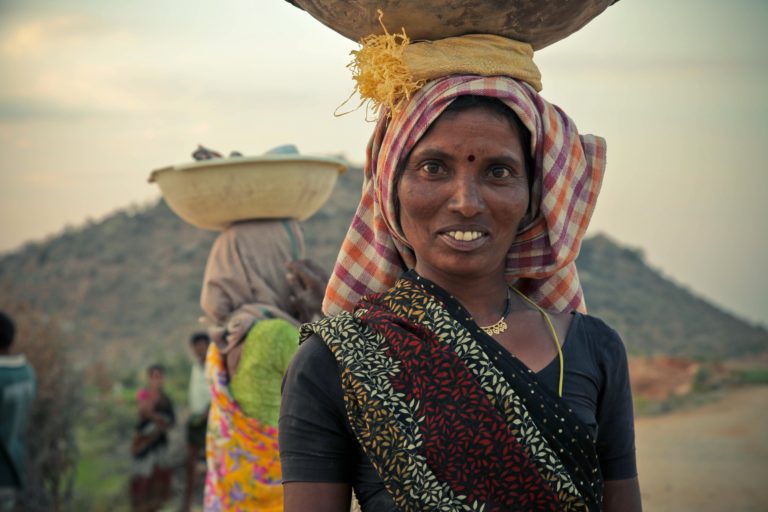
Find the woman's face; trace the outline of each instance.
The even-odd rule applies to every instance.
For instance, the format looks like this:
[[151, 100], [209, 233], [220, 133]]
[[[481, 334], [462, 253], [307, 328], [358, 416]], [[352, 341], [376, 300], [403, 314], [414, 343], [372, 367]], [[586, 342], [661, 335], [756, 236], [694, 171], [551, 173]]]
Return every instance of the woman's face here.
[[154, 390], [158, 390], [162, 388], [164, 380], [164, 374], [162, 370], [154, 369], [150, 371], [148, 378], [149, 383], [149, 387]]
[[506, 254], [515, 239], [518, 227], [528, 208], [529, 192], [525, 166], [526, 159], [519, 131], [510, 120], [486, 108], [477, 107], [457, 112], [447, 112], [441, 115], [410, 153], [397, 186], [400, 225], [416, 256], [416, 270], [424, 277], [439, 283], [445, 280], [503, 275]]

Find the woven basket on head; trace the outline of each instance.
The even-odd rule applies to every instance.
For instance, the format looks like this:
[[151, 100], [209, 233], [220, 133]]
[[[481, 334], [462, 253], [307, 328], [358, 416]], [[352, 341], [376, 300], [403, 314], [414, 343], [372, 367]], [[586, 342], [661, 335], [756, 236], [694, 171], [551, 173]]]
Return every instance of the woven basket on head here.
[[220, 230], [237, 221], [264, 218], [292, 218], [303, 220], [315, 213], [330, 196], [338, 175], [346, 170], [346, 165], [338, 160], [331, 158], [276, 154], [257, 157], [239, 157], [207, 160], [157, 169], [150, 174], [149, 181], [157, 183], [169, 207], [186, 222], [203, 229]]
[[432, 40], [474, 33], [493, 34], [528, 43], [536, 50], [545, 47], [574, 33], [618, 0], [286, 0], [306, 11], [321, 22], [344, 36], [356, 41], [370, 34], [382, 34], [383, 30], [378, 18], [377, 9], [381, 9], [384, 14], [383, 22], [390, 32], [399, 32], [403, 27], [411, 40]]

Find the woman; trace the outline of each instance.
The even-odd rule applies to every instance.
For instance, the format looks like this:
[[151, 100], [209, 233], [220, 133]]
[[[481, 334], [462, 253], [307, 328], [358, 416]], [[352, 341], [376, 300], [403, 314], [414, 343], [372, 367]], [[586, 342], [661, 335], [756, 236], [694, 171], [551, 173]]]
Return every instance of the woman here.
[[131, 500], [132, 510], [144, 512], [158, 510], [170, 497], [172, 470], [169, 459], [168, 446], [168, 431], [174, 426], [175, 418], [173, 403], [164, 390], [165, 368], [159, 364], [152, 364], [147, 368], [148, 386], [137, 391], [137, 401], [139, 413], [139, 419], [136, 425], [131, 447], [133, 462], [131, 485]]
[[363, 511], [416, 510], [640, 510], [626, 354], [618, 335], [598, 319], [586, 315], [574, 261], [598, 194], [604, 166], [604, 141], [593, 136], [579, 136], [570, 118], [541, 98], [531, 85], [508, 76], [457, 75], [432, 80], [401, 104], [398, 111], [380, 119], [369, 148], [363, 194], [326, 293], [325, 311], [340, 313], [303, 328], [303, 343], [285, 375], [280, 423], [280, 440], [286, 510], [342, 511], [348, 507], [352, 487]]
[[298, 325], [319, 313], [320, 295], [315, 292], [326, 280], [316, 265], [304, 259], [303, 238], [298, 221], [287, 219], [240, 221], [225, 229], [215, 241], [207, 262], [201, 296], [201, 305], [213, 326], [209, 329], [213, 343], [209, 347], [206, 362], [206, 374], [211, 386], [211, 400], [206, 441], [207, 470], [205, 493], [205, 510], [243, 510], [282, 511], [281, 474], [277, 440], [277, 426], [282, 376], [298, 344]]

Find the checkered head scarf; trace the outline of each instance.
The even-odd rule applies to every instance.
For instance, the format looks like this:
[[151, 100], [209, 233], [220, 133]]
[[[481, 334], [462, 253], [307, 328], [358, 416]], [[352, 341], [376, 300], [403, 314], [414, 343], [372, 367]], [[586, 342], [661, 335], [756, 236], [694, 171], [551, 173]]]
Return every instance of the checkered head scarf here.
[[460, 96], [473, 95], [497, 98], [513, 110], [530, 132], [532, 160], [535, 166], [531, 197], [535, 217], [532, 222], [522, 225], [506, 258], [505, 279], [543, 307], [552, 311], [586, 310], [582, 291], [574, 261], [593, 211], [604, 173], [606, 147], [604, 139], [590, 135], [579, 135], [573, 121], [556, 106], [547, 102], [529, 84], [504, 76], [457, 75], [430, 81], [404, 104], [394, 116], [381, 115], [368, 147], [361, 200], [343, 243], [327, 288], [323, 308], [327, 315], [352, 310], [356, 302], [365, 295], [384, 291], [391, 287], [402, 272], [415, 266], [416, 260], [399, 226], [395, 205], [397, 171], [412, 149], [450, 103]]

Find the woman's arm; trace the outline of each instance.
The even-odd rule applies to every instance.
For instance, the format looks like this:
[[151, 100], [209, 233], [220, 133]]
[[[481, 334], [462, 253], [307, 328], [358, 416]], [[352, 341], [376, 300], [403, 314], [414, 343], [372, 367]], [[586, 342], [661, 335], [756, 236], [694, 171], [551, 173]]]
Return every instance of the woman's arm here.
[[292, 261], [286, 264], [287, 274], [287, 280], [291, 289], [291, 303], [298, 315], [298, 320], [303, 323], [312, 321], [322, 316], [321, 308], [326, 286], [328, 281], [328, 276], [324, 269], [312, 260], [305, 259]]
[[314, 512], [346, 512], [350, 511], [351, 495], [351, 488], [349, 484], [339, 483], [289, 482], [284, 484], [284, 512], [304, 512], [310, 510]]
[[147, 434], [135, 434], [131, 444], [131, 455], [137, 456], [143, 452], [163, 434], [163, 430], [154, 430]]
[[283, 475], [284, 503], [284, 512], [349, 512], [352, 485], [358, 456], [352, 435], [347, 426], [339, 370], [335, 359], [330, 350], [319, 337], [314, 336], [303, 343], [294, 356], [284, 377], [279, 426], [279, 443]]
[[609, 480], [604, 482], [604, 493], [603, 508], [604, 512], [642, 512], [642, 506], [638, 477], [634, 478], [619, 480]]
[[617, 333], [608, 327], [600, 338], [603, 357], [604, 387], [597, 412], [598, 428], [597, 450], [604, 479], [604, 488], [603, 511], [608, 512], [638, 512], [642, 511], [641, 498], [636, 464], [633, 405], [626, 350], [623, 343]]

